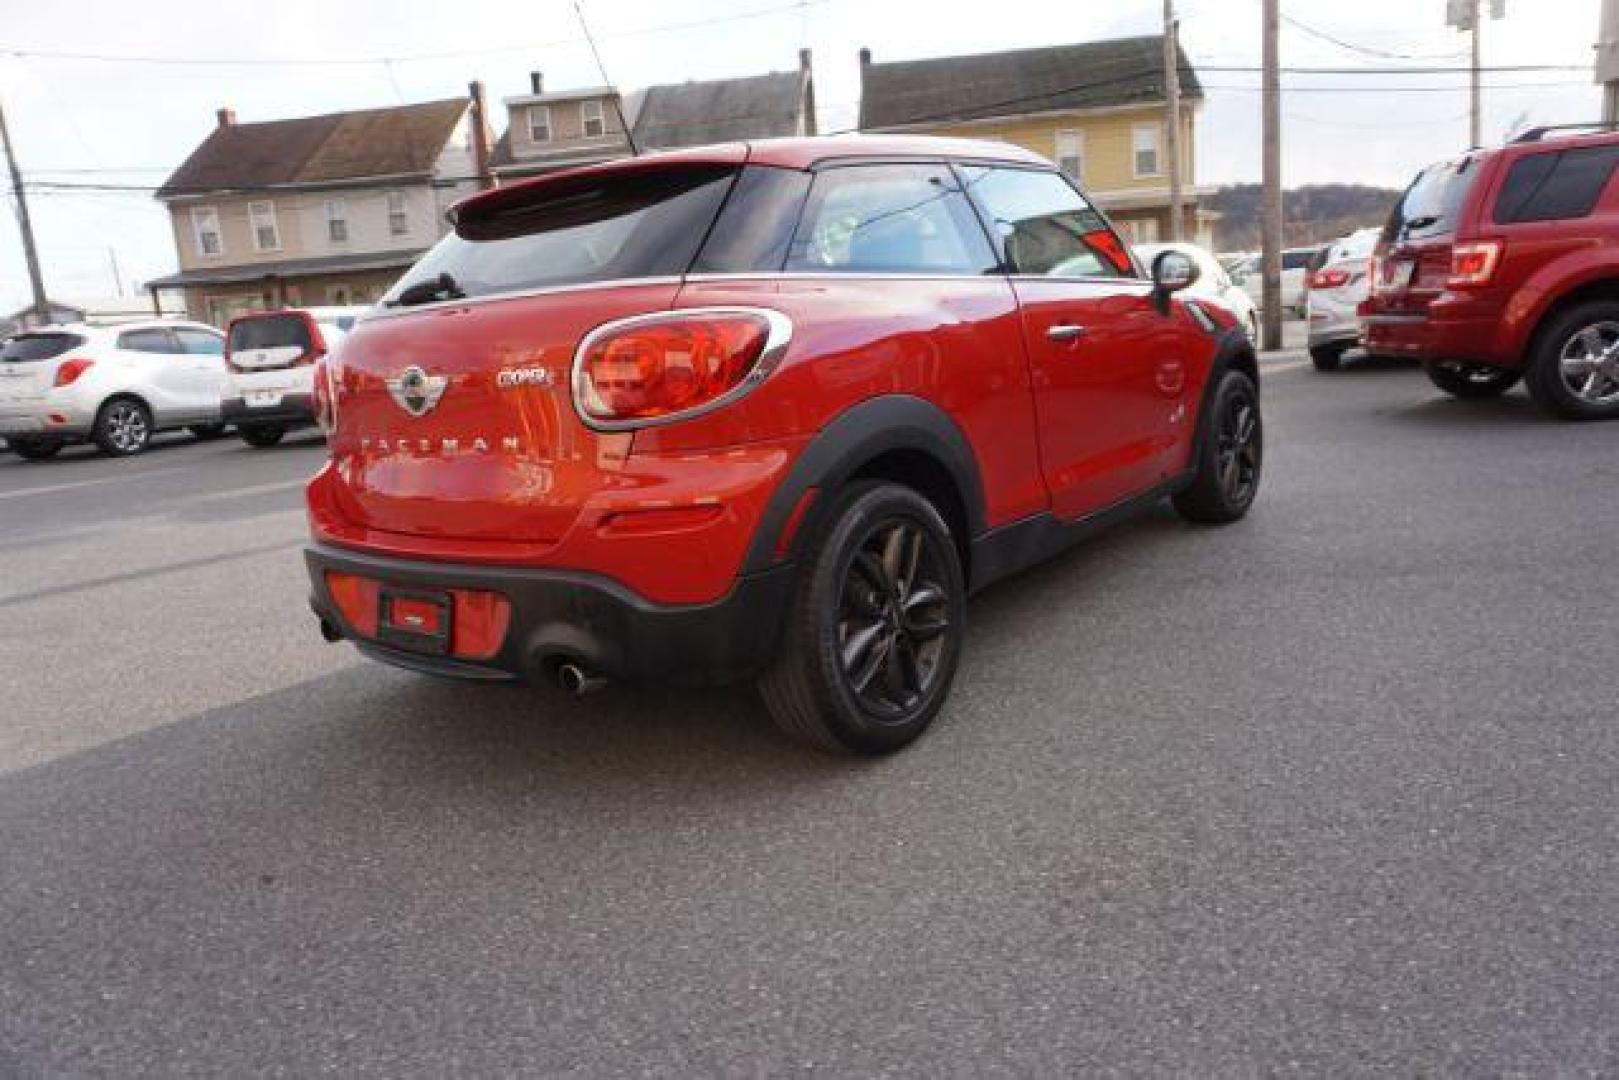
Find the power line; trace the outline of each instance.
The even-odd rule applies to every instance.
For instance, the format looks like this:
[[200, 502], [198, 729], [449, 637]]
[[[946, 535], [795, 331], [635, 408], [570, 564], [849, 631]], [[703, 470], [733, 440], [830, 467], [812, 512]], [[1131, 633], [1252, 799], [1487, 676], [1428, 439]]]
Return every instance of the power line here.
[[1383, 50], [1356, 44], [1314, 27], [1282, 12], [1280, 16], [1282, 21], [1307, 34], [1349, 51], [1384, 59], [1419, 61], [1446, 59], [1457, 59], [1464, 55], [1463, 51], [1435, 54], [1410, 54]]

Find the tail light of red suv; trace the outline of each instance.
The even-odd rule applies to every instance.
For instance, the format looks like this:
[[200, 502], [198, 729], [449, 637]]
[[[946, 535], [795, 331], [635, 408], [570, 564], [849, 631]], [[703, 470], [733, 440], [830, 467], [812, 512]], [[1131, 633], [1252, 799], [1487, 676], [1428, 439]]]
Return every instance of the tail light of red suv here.
[[1502, 251], [1502, 244], [1498, 241], [1481, 241], [1477, 242], [1456, 244], [1451, 252], [1451, 266], [1447, 284], [1451, 287], [1475, 287], [1488, 284], [1493, 276]]
[[779, 312], [750, 308], [712, 308], [634, 316], [604, 324], [583, 338], [576, 351], [572, 373], [572, 388], [576, 408], [587, 425], [605, 432], [684, 420], [735, 401], [763, 381], [778, 364], [791, 335], [791, 322]]

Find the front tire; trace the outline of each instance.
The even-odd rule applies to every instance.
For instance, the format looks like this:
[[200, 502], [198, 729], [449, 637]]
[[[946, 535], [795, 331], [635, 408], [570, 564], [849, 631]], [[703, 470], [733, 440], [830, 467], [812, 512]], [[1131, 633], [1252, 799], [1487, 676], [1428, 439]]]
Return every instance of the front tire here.
[[252, 447], [261, 448], [273, 447], [279, 443], [287, 432], [285, 426], [276, 424], [250, 424], [238, 426], [238, 432], [243, 441]]
[[38, 439], [12, 438], [9, 442], [10, 448], [20, 457], [26, 460], [37, 461], [50, 459], [58, 454], [65, 444], [62, 439], [42, 438]]
[[1263, 423], [1257, 386], [1245, 373], [1228, 369], [1212, 389], [1207, 422], [1196, 453], [1193, 483], [1173, 497], [1173, 504], [1182, 517], [1197, 523], [1226, 524], [1245, 517], [1257, 494], [1263, 466]]
[[1555, 318], [1539, 336], [1529, 363], [1526, 385], [1535, 403], [1550, 414], [1571, 420], [1598, 420], [1619, 417], [1619, 302], [1599, 300], [1577, 305]]
[[1424, 364], [1425, 373], [1436, 387], [1459, 399], [1476, 400], [1498, 397], [1518, 382], [1521, 377], [1521, 372], [1485, 365], [1454, 361], [1433, 361]]
[[132, 398], [117, 398], [103, 405], [95, 421], [92, 432], [94, 440], [103, 453], [112, 456], [129, 456], [140, 453], [148, 447], [152, 434], [152, 419], [150, 411], [143, 403]]
[[947, 697], [959, 660], [964, 625], [965, 587], [958, 548], [940, 512], [914, 489], [876, 480], [853, 485], [835, 500], [801, 570], [780, 653], [759, 679], [760, 693], [778, 728], [791, 737], [827, 750], [871, 756], [896, 751], [918, 738], [933, 721]]
[[1343, 356], [1347, 350], [1346, 346], [1340, 344], [1313, 346], [1308, 350], [1313, 364], [1317, 371], [1330, 372], [1338, 370], [1341, 366]]

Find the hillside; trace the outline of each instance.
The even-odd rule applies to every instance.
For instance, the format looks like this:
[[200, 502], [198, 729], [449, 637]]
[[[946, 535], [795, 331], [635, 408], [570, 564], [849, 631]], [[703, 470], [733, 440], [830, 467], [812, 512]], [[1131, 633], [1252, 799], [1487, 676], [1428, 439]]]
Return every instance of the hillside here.
[[[1350, 184], [1305, 185], [1284, 192], [1284, 246], [1298, 246], [1325, 242], [1362, 227], [1383, 224], [1399, 190]], [[1221, 187], [1201, 200], [1202, 206], [1220, 216], [1214, 225], [1215, 247], [1218, 251], [1257, 250], [1260, 246], [1260, 184], [1239, 184]]]

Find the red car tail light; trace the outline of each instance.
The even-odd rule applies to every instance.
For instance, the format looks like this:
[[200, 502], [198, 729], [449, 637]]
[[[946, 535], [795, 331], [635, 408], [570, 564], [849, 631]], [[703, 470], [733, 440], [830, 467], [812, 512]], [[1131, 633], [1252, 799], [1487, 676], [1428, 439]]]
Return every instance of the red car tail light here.
[[1453, 248], [1448, 286], [1464, 287], [1485, 285], [1491, 280], [1503, 247], [1499, 241], [1483, 241], [1474, 243], [1458, 244]]
[[329, 371], [327, 362], [323, 358], [315, 362], [315, 369], [312, 376], [312, 405], [317, 423], [326, 433], [331, 431], [335, 421], [335, 413], [333, 397], [329, 380]]
[[585, 337], [575, 353], [572, 382], [575, 405], [587, 425], [600, 430], [622, 430], [688, 418], [738, 399], [763, 380], [778, 365], [792, 332], [789, 320], [778, 312], [749, 308], [711, 308], [637, 316], [604, 324]]
[[1341, 287], [1349, 282], [1351, 275], [1346, 271], [1339, 269], [1325, 269], [1316, 272], [1309, 277], [1308, 287], [1312, 289], [1329, 289]]
[[59, 388], [69, 386], [94, 365], [95, 361], [87, 358], [76, 358], [64, 361], [57, 368], [54, 380], [54, 386]]

